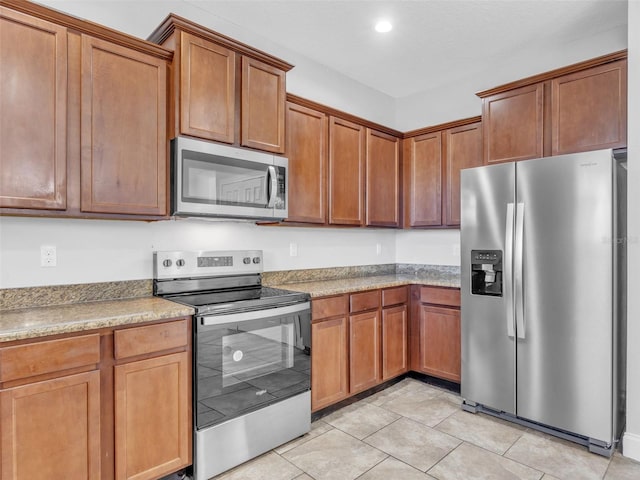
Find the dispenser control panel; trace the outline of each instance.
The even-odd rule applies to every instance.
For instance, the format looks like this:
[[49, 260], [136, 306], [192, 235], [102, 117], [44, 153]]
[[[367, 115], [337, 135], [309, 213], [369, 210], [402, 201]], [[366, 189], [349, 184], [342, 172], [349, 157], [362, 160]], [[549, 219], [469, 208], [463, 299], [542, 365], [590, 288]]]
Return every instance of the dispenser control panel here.
[[503, 254], [502, 250], [472, 250], [470, 259], [471, 267], [471, 293], [476, 295], [495, 296], [501, 297], [503, 294], [503, 263], [502, 265]]

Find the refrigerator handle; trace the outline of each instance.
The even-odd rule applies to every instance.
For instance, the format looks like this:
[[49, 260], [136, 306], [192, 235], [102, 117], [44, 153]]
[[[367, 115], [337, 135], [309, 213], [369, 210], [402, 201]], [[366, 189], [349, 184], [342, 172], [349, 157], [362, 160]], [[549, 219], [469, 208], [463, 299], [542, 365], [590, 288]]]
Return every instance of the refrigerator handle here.
[[513, 273], [513, 264], [512, 259], [513, 255], [514, 231], [514, 203], [507, 203], [506, 219], [505, 240], [504, 267], [504, 288], [506, 308], [507, 335], [512, 338], [515, 336], [514, 319]]
[[517, 336], [520, 340], [525, 338], [524, 300], [523, 279], [523, 244], [524, 240], [523, 236], [524, 220], [524, 203], [518, 203], [516, 209], [516, 226], [515, 231], [514, 254], [515, 306], [515, 316], [517, 328]]

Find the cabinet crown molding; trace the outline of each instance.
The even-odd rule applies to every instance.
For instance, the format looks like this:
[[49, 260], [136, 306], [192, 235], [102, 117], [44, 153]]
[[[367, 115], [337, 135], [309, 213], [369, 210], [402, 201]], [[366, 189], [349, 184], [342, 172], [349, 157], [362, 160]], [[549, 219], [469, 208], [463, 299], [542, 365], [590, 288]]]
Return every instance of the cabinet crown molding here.
[[219, 33], [180, 16], [170, 13], [163, 21], [149, 36], [147, 40], [156, 43], [161, 44], [177, 30], [189, 33], [191, 34], [216, 43], [244, 55], [261, 61], [276, 68], [283, 70], [286, 72], [292, 69], [294, 65], [288, 63], [283, 60]]
[[621, 60], [627, 59], [627, 50], [625, 49], [588, 60], [538, 74], [483, 91], [477, 92], [476, 96], [483, 98], [518, 88], [534, 84], [551, 80], [558, 77], [590, 68]]
[[147, 54], [169, 61], [173, 58], [173, 51], [156, 44], [109, 28], [90, 21], [69, 15], [61, 12], [38, 4], [23, 0], [0, 0], [0, 6], [6, 7], [16, 11], [30, 15], [56, 24], [65, 27], [71, 31], [89, 35], [104, 40]]
[[402, 132], [396, 130], [373, 122], [365, 119], [328, 106], [299, 96], [288, 92], [286, 96], [287, 101], [295, 104], [301, 106], [324, 113], [328, 116], [332, 116], [361, 125], [367, 128], [388, 134], [395, 137], [402, 138]]
[[473, 117], [467, 118], [453, 121], [437, 125], [422, 128], [406, 132], [402, 135], [404, 139], [410, 138], [422, 135], [436, 132], [455, 128], [463, 126], [468, 125], [474, 124], [482, 121], [482, 116], [475, 116]]

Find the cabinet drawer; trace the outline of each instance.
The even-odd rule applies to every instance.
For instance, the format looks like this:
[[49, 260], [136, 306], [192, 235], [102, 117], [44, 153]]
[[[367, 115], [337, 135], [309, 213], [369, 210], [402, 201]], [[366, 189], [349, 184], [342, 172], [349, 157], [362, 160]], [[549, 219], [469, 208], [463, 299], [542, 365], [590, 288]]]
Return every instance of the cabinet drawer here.
[[9, 347], [0, 349], [0, 381], [4, 382], [85, 366], [98, 364], [100, 360], [100, 338], [98, 334], [46, 341]]
[[114, 331], [114, 357], [118, 359], [151, 353], [176, 348], [183, 347], [188, 345], [188, 320], [183, 320], [119, 330]]
[[379, 308], [380, 306], [380, 290], [374, 290], [360, 293], [350, 294], [350, 312], [352, 313]]
[[388, 288], [382, 290], [382, 306], [384, 307], [406, 303], [408, 299], [407, 287], [403, 286], [402, 287]]
[[425, 287], [420, 288], [420, 301], [423, 303], [452, 306], [456, 307], [460, 307], [460, 290], [455, 288], [433, 287]]
[[346, 314], [348, 310], [347, 299], [348, 299], [347, 295], [342, 295], [338, 296], [328, 297], [317, 299], [312, 299], [312, 320], [316, 320], [338, 316], [342, 316]]

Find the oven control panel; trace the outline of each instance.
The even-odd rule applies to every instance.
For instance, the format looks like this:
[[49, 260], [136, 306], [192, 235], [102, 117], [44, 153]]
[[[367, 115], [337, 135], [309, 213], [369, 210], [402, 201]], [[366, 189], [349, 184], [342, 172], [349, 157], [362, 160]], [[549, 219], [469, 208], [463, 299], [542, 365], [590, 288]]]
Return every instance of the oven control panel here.
[[262, 250], [237, 250], [233, 251], [157, 251], [153, 253], [154, 279], [190, 278], [194, 277], [249, 274], [262, 273], [263, 269], [262, 259], [263, 255]]

